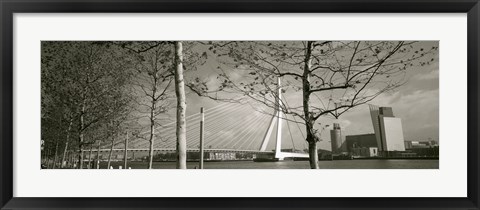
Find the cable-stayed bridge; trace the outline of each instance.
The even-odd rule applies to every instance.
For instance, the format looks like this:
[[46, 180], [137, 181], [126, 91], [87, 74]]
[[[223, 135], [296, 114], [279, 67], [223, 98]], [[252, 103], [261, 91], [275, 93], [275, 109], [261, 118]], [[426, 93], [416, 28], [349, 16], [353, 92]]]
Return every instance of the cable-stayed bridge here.
[[[204, 152], [229, 152], [244, 153], [269, 154], [276, 159], [282, 160], [287, 157], [309, 157], [302, 151], [307, 148], [302, 128], [293, 117], [283, 114], [279, 109], [273, 110], [268, 114], [256, 110], [249, 105], [234, 103], [220, 103], [213, 107], [205, 109], [204, 114], [204, 125], [203, 140]], [[176, 150], [176, 121], [172, 121], [155, 128], [155, 138], [153, 146], [154, 151], [172, 152]], [[203, 117], [200, 112], [186, 117], [186, 122], [187, 152], [199, 152], [200, 144], [200, 122]], [[128, 145], [127, 151], [149, 151], [150, 146], [150, 142], [144, 138], [140, 138], [131, 136]], [[112, 151], [125, 151], [125, 143], [120, 139]], [[110, 151], [110, 146], [108, 142], [100, 147], [100, 152], [105, 152]], [[148, 138], [150, 131], [145, 131], [140, 135]], [[288, 152], [281, 150], [282, 146], [288, 145]], [[279, 95], [281, 98], [281, 90], [279, 89]]]
[[[297, 153], [293, 151], [303, 151], [306, 147], [303, 134], [300, 125], [294, 123], [292, 118], [276, 111], [272, 114], [268, 114], [257, 111], [249, 105], [233, 103], [222, 103], [205, 110], [204, 117], [204, 152], [231, 152], [265, 154], [275, 154], [276, 158], [282, 159], [286, 157], [307, 157], [307, 154]], [[174, 121], [158, 127], [155, 130], [154, 151], [172, 152], [176, 150], [176, 122]], [[201, 114], [197, 113], [186, 117], [187, 125], [187, 152], [198, 152], [200, 145], [200, 126]], [[150, 144], [148, 140], [141, 138], [136, 138], [130, 135], [128, 145], [128, 151], [148, 151]], [[123, 137], [115, 143], [114, 152], [124, 151]], [[110, 151], [110, 143], [106, 142], [101, 147], [100, 152], [106, 152]], [[283, 152], [277, 148], [282, 148], [282, 141], [285, 151], [285, 146], [293, 152]], [[143, 135], [148, 135], [149, 131], [144, 131]]]

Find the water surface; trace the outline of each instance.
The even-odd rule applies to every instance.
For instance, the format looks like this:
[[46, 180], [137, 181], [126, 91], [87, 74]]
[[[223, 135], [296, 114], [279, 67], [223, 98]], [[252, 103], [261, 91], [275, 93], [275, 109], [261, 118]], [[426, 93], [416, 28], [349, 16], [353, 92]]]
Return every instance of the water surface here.
[[[385, 160], [379, 159], [381, 160], [345, 160], [323, 161], [319, 161], [319, 165], [321, 169], [439, 169], [439, 160]], [[306, 161], [290, 161], [268, 162], [238, 161], [230, 161], [226, 162], [204, 162], [204, 169], [309, 169], [309, 163]], [[173, 162], [153, 162], [153, 169], [175, 169], [177, 163]], [[145, 162], [129, 162], [127, 165], [133, 169], [145, 169], [149, 165]], [[190, 170], [198, 166], [198, 162], [188, 162], [187, 166]], [[119, 165], [123, 166], [123, 162], [114, 162], [111, 164], [116, 169]], [[102, 163], [100, 168], [106, 168], [106, 163]]]

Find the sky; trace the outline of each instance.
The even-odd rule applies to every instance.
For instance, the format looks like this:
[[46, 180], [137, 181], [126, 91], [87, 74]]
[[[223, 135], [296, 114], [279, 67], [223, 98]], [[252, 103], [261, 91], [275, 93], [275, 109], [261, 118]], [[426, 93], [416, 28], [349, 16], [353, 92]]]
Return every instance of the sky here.
[[[413, 67], [406, 75], [406, 83], [394, 91], [384, 93], [368, 103], [379, 106], [392, 107], [395, 117], [401, 118], [405, 140], [439, 140], [439, 76], [438, 53], [431, 65]], [[253, 149], [260, 145], [272, 118], [255, 110], [261, 109], [267, 112], [273, 112], [273, 110], [262, 107], [252, 107], [253, 105], [245, 105], [241, 108], [228, 110], [215, 116], [217, 107], [226, 107], [227, 104], [198, 96], [187, 89], [187, 116], [193, 116], [199, 113], [200, 107], [205, 107], [206, 111], [207, 144], [210, 131], [221, 137], [219, 141], [227, 142], [236, 136], [245, 136], [252, 132], [252, 142], [239, 142], [236, 146], [243, 144], [242, 148], [246, 148], [250, 144]], [[330, 131], [333, 123], [341, 123], [342, 136], [373, 133], [373, 129], [368, 104], [363, 104], [343, 114], [338, 120], [330, 117], [322, 117], [316, 122], [322, 125], [331, 125], [322, 131], [321, 137], [322, 141], [318, 145], [320, 149], [330, 150]], [[282, 134], [282, 148], [291, 148], [293, 144], [298, 150], [306, 147], [304, 139], [304, 126], [289, 122], [283, 121]], [[219, 72], [214, 69], [217, 65], [215, 58], [210, 57], [205, 64], [199, 67], [193, 75], [214, 78]], [[198, 123], [194, 121], [187, 121], [187, 130], [190, 128], [194, 130], [191, 135], [197, 136], [198, 127], [194, 126]], [[301, 102], [301, 95], [288, 95], [289, 103]], [[426, 48], [433, 46], [438, 46], [438, 42], [420, 42], [418, 46]], [[271, 150], [274, 146], [274, 139], [276, 135], [276, 124], [267, 148]], [[215, 129], [216, 124], [225, 124], [226, 126]], [[229, 146], [236, 144], [233, 139]], [[233, 124], [229, 128], [226, 124]], [[186, 74], [186, 78], [192, 75]]]

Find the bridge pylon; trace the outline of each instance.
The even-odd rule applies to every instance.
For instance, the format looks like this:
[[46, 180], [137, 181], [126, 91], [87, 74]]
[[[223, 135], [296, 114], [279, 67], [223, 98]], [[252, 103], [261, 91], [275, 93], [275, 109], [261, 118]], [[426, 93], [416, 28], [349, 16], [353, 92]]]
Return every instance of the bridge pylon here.
[[267, 130], [265, 134], [261, 145], [259, 151], [266, 151], [266, 148], [270, 140], [274, 125], [275, 125], [275, 118], [277, 125], [274, 158], [280, 160], [284, 160], [285, 157], [304, 157], [304, 158], [308, 157], [308, 154], [297, 153], [281, 152], [282, 134], [282, 127], [284, 114], [280, 106], [282, 105], [282, 97], [281, 80], [279, 76], [277, 79], [277, 95], [275, 109], [273, 113]]

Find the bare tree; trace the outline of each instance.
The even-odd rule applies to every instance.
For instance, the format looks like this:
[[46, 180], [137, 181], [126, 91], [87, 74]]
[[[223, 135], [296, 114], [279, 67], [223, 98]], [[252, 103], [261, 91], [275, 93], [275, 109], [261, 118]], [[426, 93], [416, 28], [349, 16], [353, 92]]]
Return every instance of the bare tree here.
[[69, 73], [66, 69], [68, 68], [65, 62], [62, 62], [65, 58], [57, 55], [65, 55], [71, 45], [70, 43], [60, 42], [42, 42], [42, 55], [41, 63], [42, 67], [41, 76], [42, 84], [41, 93], [41, 104], [42, 138], [46, 141], [46, 145], [61, 143], [64, 151], [61, 162], [61, 167], [64, 167], [64, 163], [66, 160], [66, 154], [72, 134], [73, 119], [75, 110], [74, 99], [70, 93], [69, 88], [65, 84], [65, 80], [68, 84]]
[[[118, 43], [131, 52], [134, 58], [136, 75], [134, 82], [134, 91], [138, 95], [135, 106], [140, 116], [138, 119], [140, 124], [141, 129], [134, 133], [135, 137], [148, 141], [149, 154], [148, 157], [148, 168], [151, 169], [153, 164], [154, 146], [156, 139], [160, 134], [156, 132], [158, 128], [161, 128], [161, 115], [165, 115], [172, 106], [171, 104], [172, 94], [170, 89], [173, 82], [173, 73], [174, 53], [171, 44], [160, 42], [129, 42], [125, 43]], [[148, 124], [148, 132], [142, 129], [144, 124]], [[146, 118], [146, 121], [142, 120]]]
[[[69, 139], [71, 135], [68, 131], [75, 127], [76, 134], [78, 150], [79, 168], [83, 168], [84, 157], [83, 150], [84, 145], [92, 143], [90, 140], [85, 140], [85, 134], [98, 123], [103, 123], [113, 114], [111, 104], [111, 97], [118, 93], [124, 91], [123, 86], [128, 80], [128, 74], [125, 74], [128, 65], [128, 61], [124, 61], [121, 55], [117, 53], [117, 50], [108, 45], [95, 42], [43, 42], [42, 47], [42, 85], [55, 85], [51, 89], [45, 88], [45, 97], [42, 96], [42, 112], [54, 107], [58, 110], [67, 110], [63, 116], [68, 119], [66, 125], [68, 125], [68, 129], [61, 129], [56, 131], [62, 133], [67, 130], [66, 134]], [[43, 99], [56, 98], [56, 101]], [[65, 147], [66, 149], [70, 142], [67, 141]], [[46, 112], [47, 117], [53, 115]]]
[[[416, 42], [394, 41], [313, 41], [279, 42], [215, 42], [205, 43], [217, 59], [218, 65], [217, 86], [208, 85], [211, 78], [196, 78], [187, 85], [199, 95], [209, 97], [216, 100], [223, 100], [232, 101], [232, 93], [265, 105], [273, 109], [277, 107], [284, 113], [301, 119], [297, 122], [304, 124], [306, 133], [306, 140], [309, 146], [310, 166], [313, 169], [319, 168], [318, 164], [317, 143], [320, 139], [317, 122], [319, 118], [329, 116], [337, 118], [354, 107], [367, 103], [382, 93], [394, 90], [406, 82], [406, 71], [417, 65], [429, 65], [434, 59], [438, 46], [434, 45], [429, 49], [421, 48]], [[287, 96], [301, 98], [301, 103], [288, 103]], [[286, 96], [279, 99], [278, 88], [282, 88]]]
[[[113, 102], [110, 106], [110, 111], [109, 109], [110, 114], [109, 121], [106, 125], [106, 132], [111, 140], [110, 145], [110, 149], [107, 164], [107, 168], [110, 168], [111, 161], [114, 147], [118, 143], [116, 142], [118, 135], [122, 134], [125, 129], [129, 117], [130, 107], [128, 106], [130, 101], [128, 97], [122, 97], [123, 92], [119, 92], [117, 96], [113, 95], [111, 101]], [[121, 140], [119, 142], [124, 142]]]
[[[191, 42], [185, 47], [182, 42], [178, 41], [170, 42], [119, 42], [115, 43], [135, 54], [140, 61], [136, 67], [139, 77], [136, 84], [142, 94], [144, 100], [136, 105], [144, 108], [148, 111], [149, 129], [148, 135], [141, 135], [145, 133], [141, 131], [134, 133], [135, 137], [146, 139], [149, 143], [149, 168], [152, 168], [153, 154], [155, 138], [161, 136], [154, 131], [161, 126], [159, 115], [166, 114], [171, 107], [170, 100], [172, 97], [170, 93], [171, 82], [175, 80], [175, 91], [177, 103], [176, 134], [177, 168], [186, 169], [186, 124], [185, 115], [186, 107], [185, 84], [183, 74], [187, 65], [193, 69], [204, 60], [205, 52], [201, 55], [190, 50], [195, 46]], [[164, 142], [170, 139], [163, 139]], [[184, 62], [185, 57], [188, 59]]]

